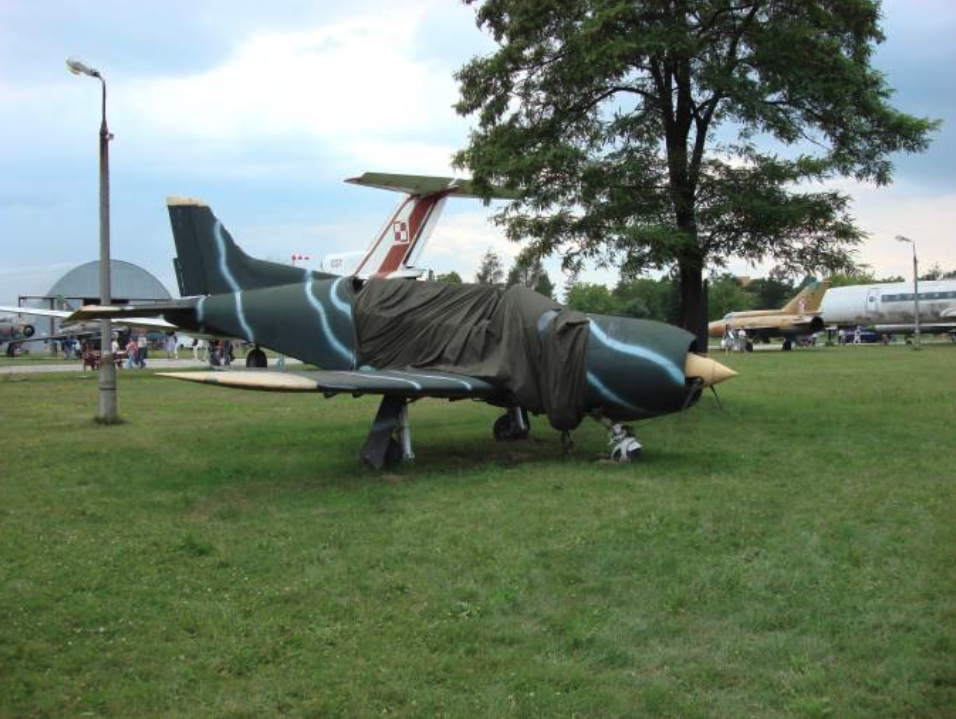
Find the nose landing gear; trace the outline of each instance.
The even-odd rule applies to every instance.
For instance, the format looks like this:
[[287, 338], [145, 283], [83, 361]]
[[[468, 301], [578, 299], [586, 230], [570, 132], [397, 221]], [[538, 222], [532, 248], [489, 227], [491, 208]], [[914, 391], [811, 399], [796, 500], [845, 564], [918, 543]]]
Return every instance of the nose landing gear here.
[[611, 459], [617, 462], [630, 462], [636, 460], [641, 456], [642, 450], [642, 446], [637, 440], [631, 427], [627, 425], [619, 423], [614, 423], [609, 429], [609, 443], [612, 447], [611, 454]]

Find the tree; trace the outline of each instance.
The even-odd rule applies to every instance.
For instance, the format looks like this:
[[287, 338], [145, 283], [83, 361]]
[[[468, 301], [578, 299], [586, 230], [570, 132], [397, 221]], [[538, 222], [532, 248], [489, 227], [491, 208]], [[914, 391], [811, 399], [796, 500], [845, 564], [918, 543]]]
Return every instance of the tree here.
[[504, 272], [502, 263], [500, 257], [489, 248], [485, 253], [478, 271], [475, 277], [475, 282], [479, 284], [499, 286], [502, 284], [504, 277]]
[[754, 298], [752, 309], [778, 309], [784, 306], [797, 292], [793, 284], [778, 277], [771, 276], [766, 278], [754, 279], [744, 288], [747, 294]]
[[598, 314], [615, 314], [616, 305], [610, 291], [604, 285], [580, 282], [571, 286], [567, 294], [566, 304], [569, 308], [583, 312]]
[[648, 278], [621, 279], [613, 291], [617, 314], [643, 319], [651, 319], [671, 323], [676, 321], [678, 314], [678, 296], [676, 283], [670, 278], [664, 277], [656, 281]]
[[755, 262], [771, 260], [785, 272], [850, 269], [853, 248], [863, 237], [849, 213], [849, 197], [835, 190], [809, 189], [810, 183], [841, 175], [885, 185], [892, 176], [891, 153], [924, 151], [937, 122], [904, 114], [888, 104], [891, 91], [870, 63], [875, 45], [882, 41], [879, 0], [464, 0], [476, 7], [477, 25], [490, 31], [499, 48], [495, 53], [473, 59], [456, 73], [460, 85], [459, 114], [478, 116], [468, 146], [455, 155], [455, 164], [471, 170], [478, 190], [490, 198], [492, 183], [506, 186], [519, 196], [496, 215], [511, 240], [528, 237], [541, 257], [561, 251], [567, 267], [590, 258], [603, 265], [614, 261], [628, 277], [651, 269], [671, 269], [680, 284], [680, 325], [698, 332], [703, 271], [735, 255]]
[[727, 272], [715, 277], [711, 278], [708, 285], [709, 289], [708, 306], [709, 312], [707, 320], [712, 321], [722, 318], [731, 312], [754, 309], [755, 303], [755, 298], [743, 288], [735, 277]]
[[438, 275], [435, 277], [435, 281], [454, 284], [461, 284], [463, 281], [461, 277], [458, 273], [454, 271], [450, 271], [450, 272]]
[[528, 287], [549, 298], [553, 295], [554, 287], [542, 265], [541, 258], [530, 251], [531, 247], [526, 247], [517, 256], [514, 263], [508, 273], [505, 285], [509, 287], [519, 284]]

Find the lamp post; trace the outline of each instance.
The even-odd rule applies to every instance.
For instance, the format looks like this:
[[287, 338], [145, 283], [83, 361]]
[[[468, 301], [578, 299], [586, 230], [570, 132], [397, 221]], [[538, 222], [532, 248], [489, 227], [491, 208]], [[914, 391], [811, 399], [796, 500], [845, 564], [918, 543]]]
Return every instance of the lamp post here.
[[[106, 117], [106, 83], [100, 72], [88, 66], [76, 58], [69, 58], [66, 62], [68, 69], [75, 75], [83, 74], [100, 80], [102, 89], [101, 122], [99, 137], [99, 242], [100, 246], [99, 275], [101, 297], [99, 302], [104, 306], [111, 305], [110, 250], [109, 171], [108, 143], [113, 138], [108, 129]], [[107, 318], [101, 321], [101, 341], [99, 371], [99, 408], [97, 420], [105, 424], [112, 424], [118, 422], [116, 386], [116, 372], [112, 354], [111, 341], [111, 322]]]
[[919, 301], [918, 278], [918, 265], [915, 241], [901, 235], [897, 235], [895, 239], [900, 242], [911, 243], [913, 255], [913, 275], [914, 297], [915, 328], [914, 341], [914, 349], [917, 350], [921, 349], [920, 334], [920, 316]]

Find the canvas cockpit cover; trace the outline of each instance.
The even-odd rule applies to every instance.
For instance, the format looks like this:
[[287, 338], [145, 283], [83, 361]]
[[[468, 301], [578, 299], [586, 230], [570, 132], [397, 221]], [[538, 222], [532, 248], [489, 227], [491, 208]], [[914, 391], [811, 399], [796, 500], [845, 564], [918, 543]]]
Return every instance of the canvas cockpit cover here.
[[545, 413], [555, 429], [574, 429], [584, 416], [586, 385], [585, 349], [588, 335], [588, 318], [520, 285], [504, 290], [487, 286], [372, 279], [360, 290], [353, 305], [359, 365], [383, 369], [434, 369], [484, 379], [513, 393], [515, 403], [534, 413]]

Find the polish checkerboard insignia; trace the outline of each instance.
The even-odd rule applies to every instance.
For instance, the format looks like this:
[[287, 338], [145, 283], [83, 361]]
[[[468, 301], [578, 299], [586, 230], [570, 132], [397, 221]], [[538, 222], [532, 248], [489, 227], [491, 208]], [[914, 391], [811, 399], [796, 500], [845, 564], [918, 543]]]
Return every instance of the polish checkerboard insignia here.
[[407, 244], [409, 241], [407, 222], [397, 221], [393, 223], [394, 239], [396, 243], [403, 244]]

